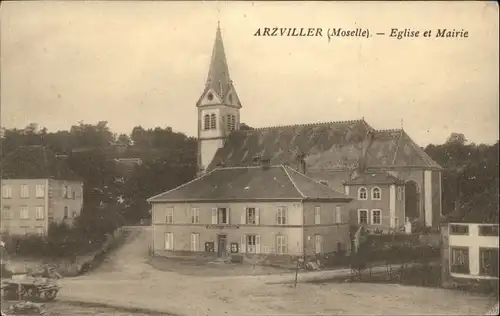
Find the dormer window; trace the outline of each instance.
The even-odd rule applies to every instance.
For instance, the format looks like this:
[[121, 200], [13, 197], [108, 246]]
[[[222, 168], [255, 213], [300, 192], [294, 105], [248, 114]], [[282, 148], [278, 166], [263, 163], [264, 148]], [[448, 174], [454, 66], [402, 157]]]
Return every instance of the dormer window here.
[[381, 189], [377, 187], [373, 187], [375, 188], [372, 188], [371, 192], [372, 198], [372, 200], [381, 200]]
[[213, 94], [212, 93], [208, 93], [207, 97], [208, 101], [212, 101], [213, 99]]
[[364, 187], [362, 187], [358, 189], [358, 199], [361, 200], [367, 200], [367, 189]]

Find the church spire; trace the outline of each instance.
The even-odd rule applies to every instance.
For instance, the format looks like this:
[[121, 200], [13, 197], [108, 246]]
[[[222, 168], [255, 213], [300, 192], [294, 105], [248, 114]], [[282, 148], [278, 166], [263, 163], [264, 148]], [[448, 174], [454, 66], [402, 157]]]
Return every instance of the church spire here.
[[224, 99], [226, 93], [230, 90], [231, 86], [231, 80], [229, 75], [229, 71], [222, 38], [219, 20], [218, 22], [215, 39], [214, 43], [209, 71], [206, 83], [206, 87], [211, 89], [217, 93], [221, 99]]

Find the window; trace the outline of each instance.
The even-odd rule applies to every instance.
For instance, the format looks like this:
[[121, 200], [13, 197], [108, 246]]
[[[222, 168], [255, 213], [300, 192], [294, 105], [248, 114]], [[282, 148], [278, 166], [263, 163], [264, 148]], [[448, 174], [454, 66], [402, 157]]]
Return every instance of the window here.
[[257, 224], [257, 213], [255, 208], [247, 208], [246, 211], [246, 224], [253, 224], [253, 225]]
[[29, 219], [29, 211], [27, 206], [22, 206], [20, 212], [20, 219]]
[[28, 235], [28, 233], [29, 227], [25, 226], [22, 226], [20, 227], [22, 231], [23, 229], [23, 233], [24, 235]]
[[398, 187], [397, 192], [397, 198], [399, 201], [403, 201], [405, 197], [405, 193], [404, 188], [405, 187], [402, 186]]
[[43, 220], [44, 218], [44, 207], [42, 206], [37, 206], [36, 209], [36, 219], [39, 220]]
[[228, 97], [229, 103], [232, 103], [232, 94], [229, 94]]
[[199, 224], [199, 208], [192, 208], [192, 212], [191, 221], [192, 224]]
[[213, 100], [213, 94], [212, 93], [208, 93], [207, 98], [210, 102], [211, 101]]
[[165, 233], [165, 250], [173, 250], [173, 233], [172, 233], [168, 232], [170, 233]]
[[231, 120], [231, 115], [227, 115], [227, 130], [230, 131], [231, 131], [231, 125], [232, 127]]
[[321, 235], [315, 235], [315, 252], [318, 254], [322, 253], [323, 240]]
[[75, 211], [72, 212], [72, 217], [75, 218], [77, 217], [77, 212]]
[[209, 130], [210, 128], [210, 118], [209, 114], [205, 114], [204, 117], [204, 130]]
[[277, 224], [280, 225], [284, 225], [287, 223], [286, 216], [287, 211], [286, 207], [282, 206], [283, 207], [278, 207], [277, 214]]
[[456, 273], [470, 274], [469, 263], [469, 249], [467, 248], [462, 248], [456, 247], [452, 248], [451, 249], [451, 272]]
[[227, 208], [213, 208], [212, 211], [212, 224], [229, 224], [229, 209]]
[[363, 187], [362, 187], [358, 189], [358, 199], [361, 200], [367, 200], [367, 189]]
[[24, 184], [22, 185], [21, 186], [21, 198], [29, 198], [29, 186]]
[[210, 129], [216, 129], [216, 114], [211, 114], [210, 117]]
[[191, 236], [191, 251], [199, 251], [199, 237], [200, 235], [196, 233], [192, 233]]
[[371, 223], [374, 225], [380, 225], [381, 223], [381, 210], [377, 210], [375, 209], [371, 211], [371, 215], [372, 215], [371, 219]]
[[479, 235], [482, 236], [499, 236], [499, 226], [497, 225], [485, 225], [483, 226], [479, 226]]
[[2, 217], [2, 221], [3, 219], [8, 220], [12, 219], [12, 213], [10, 207], [11, 206], [3, 206]]
[[315, 219], [314, 221], [315, 225], [319, 225], [320, 224], [321, 208], [318, 206], [316, 206], [315, 209]]
[[2, 197], [5, 198], [12, 198], [12, 190], [11, 186], [7, 185], [3, 185], [2, 188]]
[[69, 186], [65, 185], [63, 187], [63, 198], [68, 198], [68, 187]]
[[254, 235], [247, 235], [246, 238], [246, 252], [249, 253], [256, 253], [256, 236]]
[[166, 223], [169, 224], [173, 224], [173, 208], [167, 208], [166, 211]]
[[40, 236], [43, 236], [44, 234], [44, 227], [36, 227], [36, 234]]
[[283, 254], [287, 253], [287, 240], [286, 236], [282, 235], [278, 235], [277, 237], [276, 235], [276, 253], [279, 254]]
[[72, 199], [75, 200], [76, 198], [76, 193], [74, 190], [72, 193]]
[[341, 215], [341, 208], [340, 206], [336, 206], [334, 212], [334, 216], [333, 221], [334, 219], [334, 223], [339, 224], [342, 222]]
[[67, 194], [66, 198], [67, 198], [69, 199], [72, 195], [73, 192], [71, 191], [73, 191], [71, 186], [68, 186], [67, 189]]
[[43, 198], [45, 195], [45, 189], [43, 184], [37, 184], [36, 186], [36, 190], [35, 194], [36, 198]]
[[67, 219], [69, 215], [68, 207], [66, 205], [64, 208], [64, 219]]
[[372, 195], [372, 200], [381, 200], [381, 189], [377, 187], [373, 187], [371, 191]]
[[468, 235], [469, 231], [469, 229], [467, 225], [451, 225], [450, 228], [450, 234], [453, 235]]
[[498, 277], [499, 275], [498, 258], [499, 260], [499, 250], [491, 248], [479, 248], [480, 264], [480, 274], [484, 276]]
[[368, 224], [368, 210], [358, 210], [358, 223], [361, 224]]
[[235, 130], [236, 124], [235, 115], [231, 115], [231, 130]]

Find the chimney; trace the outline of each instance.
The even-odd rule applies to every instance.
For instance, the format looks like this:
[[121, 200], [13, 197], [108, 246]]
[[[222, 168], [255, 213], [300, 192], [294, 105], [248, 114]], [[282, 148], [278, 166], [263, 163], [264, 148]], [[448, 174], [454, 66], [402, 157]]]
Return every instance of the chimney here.
[[260, 163], [259, 163], [263, 170], [264, 169], [269, 169], [270, 167], [270, 158], [266, 157], [264, 157], [260, 159]]

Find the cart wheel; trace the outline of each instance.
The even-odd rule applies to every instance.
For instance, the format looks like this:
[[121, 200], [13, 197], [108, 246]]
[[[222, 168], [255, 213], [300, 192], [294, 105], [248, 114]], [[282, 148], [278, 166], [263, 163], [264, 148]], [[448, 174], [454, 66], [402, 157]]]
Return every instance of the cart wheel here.
[[46, 300], [51, 300], [55, 299], [56, 296], [58, 291], [56, 290], [49, 290], [44, 293], [44, 295]]

